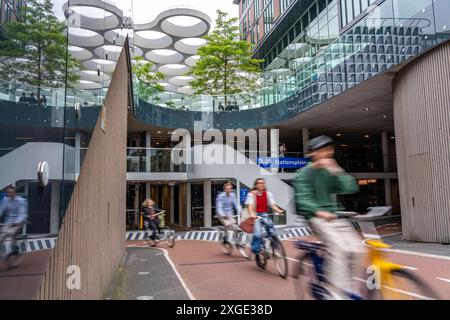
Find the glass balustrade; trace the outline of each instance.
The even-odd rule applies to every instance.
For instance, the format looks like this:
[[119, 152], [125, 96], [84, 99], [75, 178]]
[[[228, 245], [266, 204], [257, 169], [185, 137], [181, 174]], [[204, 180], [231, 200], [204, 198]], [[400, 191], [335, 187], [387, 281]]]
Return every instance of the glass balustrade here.
[[[400, 0], [388, 0], [375, 8], [361, 20], [340, 35], [322, 42], [313, 31], [315, 24], [311, 23], [274, 61], [278, 65], [269, 66], [263, 76], [263, 87], [255, 92], [224, 96], [187, 95], [168, 91], [157, 93], [145, 101], [154, 105], [180, 110], [208, 112], [227, 112], [247, 110], [269, 106], [288, 100], [294, 99], [296, 103], [285, 106], [300, 112], [335, 96], [401, 63], [450, 38], [450, 16], [442, 14], [449, 10], [448, 3], [441, 0], [422, 0], [418, 1]], [[140, 93], [136, 91], [136, 100], [139, 106]], [[289, 72], [275, 72], [282, 69]]]

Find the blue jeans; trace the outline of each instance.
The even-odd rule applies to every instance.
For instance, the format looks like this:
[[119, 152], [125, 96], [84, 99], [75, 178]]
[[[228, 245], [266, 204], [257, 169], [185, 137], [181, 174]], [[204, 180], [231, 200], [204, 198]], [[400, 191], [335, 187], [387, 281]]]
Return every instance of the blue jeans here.
[[262, 219], [257, 219], [255, 222], [252, 241], [251, 246], [252, 252], [255, 254], [260, 252], [261, 250], [262, 238], [262, 226], [264, 226], [266, 231], [268, 235], [270, 235], [274, 234], [273, 223], [273, 221], [269, 218], [267, 213], [258, 213], [257, 215], [258, 217], [262, 217]]

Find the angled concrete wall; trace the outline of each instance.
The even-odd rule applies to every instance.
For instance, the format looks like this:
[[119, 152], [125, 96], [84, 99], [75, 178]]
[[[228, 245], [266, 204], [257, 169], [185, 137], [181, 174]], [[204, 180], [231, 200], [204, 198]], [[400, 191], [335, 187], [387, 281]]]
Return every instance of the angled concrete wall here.
[[403, 230], [403, 236], [409, 240], [428, 242], [450, 243], [450, 41], [433, 49], [408, 65], [395, 77], [393, 90], [394, 102], [394, 115], [396, 139], [397, 155]]
[[[120, 58], [105, 100], [105, 110], [106, 130], [102, 131], [102, 115], [97, 121], [80, 174], [62, 224], [56, 246], [51, 254], [50, 262], [45, 274], [38, 297], [40, 299], [101, 299], [110, 283], [123, 254], [125, 246], [126, 170], [127, 109], [129, 105], [129, 72], [128, 59], [125, 46]], [[77, 269], [69, 270], [69, 266], [77, 266], [81, 272], [81, 289], [69, 289], [66, 283], [69, 276], [68, 271], [72, 272]]]

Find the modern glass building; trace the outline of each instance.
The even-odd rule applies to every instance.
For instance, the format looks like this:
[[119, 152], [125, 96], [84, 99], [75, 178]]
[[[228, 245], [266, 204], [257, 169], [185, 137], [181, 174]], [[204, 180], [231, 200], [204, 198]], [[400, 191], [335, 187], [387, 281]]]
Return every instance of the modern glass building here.
[[[296, 162], [306, 161], [306, 144], [311, 137], [326, 134], [336, 139], [336, 161], [357, 179], [360, 189], [358, 194], [337, 198], [345, 209], [365, 213], [372, 207], [383, 207], [390, 221], [402, 221], [405, 239], [450, 243], [449, 207], [450, 185], [441, 178], [450, 176], [448, 136], [450, 126], [448, 86], [450, 2], [440, 0], [233, 0], [240, 7], [240, 36], [251, 43], [254, 57], [264, 59], [259, 90], [227, 96], [234, 106], [233, 110], [221, 111], [218, 106], [226, 101], [224, 96], [195, 95], [190, 83], [194, 78], [188, 71], [198, 60], [197, 50], [207, 42], [202, 38], [211, 31], [212, 18], [200, 10], [188, 7], [171, 8], [148, 20], [134, 1], [71, 0], [66, 2], [48, 0], [39, 25], [27, 16], [27, 8], [37, 9], [31, 1], [0, 0], [0, 172], [0, 199], [8, 185], [15, 185], [18, 193], [28, 200], [28, 223], [23, 230], [24, 235], [45, 238], [44, 244], [54, 245], [56, 237], [63, 237], [57, 250], [80, 258], [86, 269], [116, 266], [104, 256], [120, 256], [125, 230], [138, 232], [125, 235], [132, 238], [142, 231], [142, 201], [152, 197], [167, 213], [165, 223], [184, 230], [213, 230], [219, 224], [214, 218], [216, 197], [226, 181], [233, 181], [241, 205], [257, 177], [264, 176], [280, 207], [287, 211], [287, 216], [275, 221], [278, 227], [290, 227], [298, 222], [291, 184], [299, 167], [263, 168], [258, 158], [289, 158]], [[153, 69], [165, 75], [158, 84], [165, 90], [147, 95], [148, 87], [131, 71], [138, 60], [153, 62]], [[51, 50], [45, 51], [34, 39], [13, 36], [20, 19], [27, 22], [18, 28], [32, 28], [45, 35], [39, 41], [51, 41]], [[218, 136], [215, 145], [240, 163], [213, 163], [215, 158], [207, 146]], [[59, 290], [40, 292], [44, 296], [70, 297], [63, 285]], [[56, 254], [48, 265], [56, 266], [69, 262]], [[174, 161], [174, 152], [193, 161], [181, 164]], [[233, 143], [219, 143], [229, 133]], [[80, 248], [89, 252], [91, 259], [84, 259]], [[283, 142], [287, 147], [281, 156], [279, 147]], [[196, 157], [207, 158], [206, 162], [195, 162]], [[235, 137], [237, 130], [242, 133], [241, 140]], [[25, 250], [32, 247], [24, 240]]]

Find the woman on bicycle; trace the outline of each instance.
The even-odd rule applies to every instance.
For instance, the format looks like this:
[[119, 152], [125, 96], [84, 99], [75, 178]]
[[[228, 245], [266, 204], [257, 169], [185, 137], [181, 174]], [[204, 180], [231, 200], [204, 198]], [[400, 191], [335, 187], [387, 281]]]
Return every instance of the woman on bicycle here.
[[257, 178], [254, 184], [254, 189], [249, 193], [245, 202], [248, 211], [251, 217], [255, 219], [253, 235], [251, 246], [252, 251], [256, 256], [257, 261], [260, 258], [258, 254], [261, 250], [262, 240], [261, 242], [262, 224], [265, 228], [269, 234], [273, 228], [273, 223], [267, 214], [270, 207], [274, 212], [282, 214], [283, 210], [276, 205], [273, 194], [267, 190], [265, 179], [261, 178]]
[[150, 239], [154, 241], [157, 241], [157, 234], [160, 234], [160, 230], [158, 214], [163, 210], [158, 209], [155, 203], [152, 199], [147, 199], [143, 201], [143, 206], [142, 213], [143, 211], [144, 220], [146, 224], [146, 228], [150, 228], [151, 230]]

